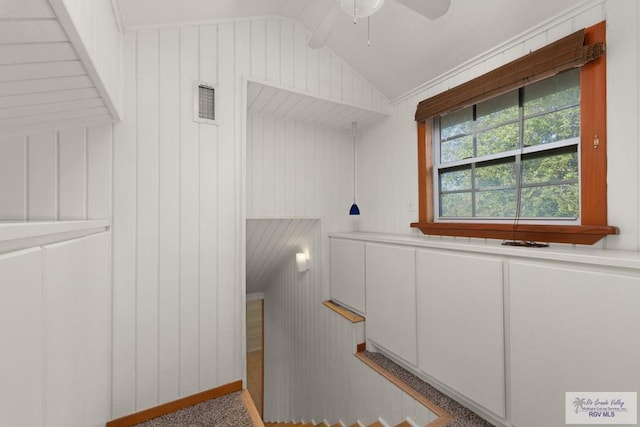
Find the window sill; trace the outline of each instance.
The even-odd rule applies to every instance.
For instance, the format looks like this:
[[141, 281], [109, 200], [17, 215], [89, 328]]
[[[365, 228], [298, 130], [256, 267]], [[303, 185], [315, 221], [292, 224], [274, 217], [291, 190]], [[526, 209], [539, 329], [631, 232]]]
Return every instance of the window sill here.
[[411, 227], [420, 229], [424, 235], [433, 235], [510, 240], [521, 240], [543, 242], [563, 243], [592, 245], [607, 235], [616, 235], [620, 233], [617, 227], [609, 226], [587, 225], [539, 225], [519, 224], [514, 233], [514, 226], [510, 224], [470, 223], [439, 223], [428, 222], [424, 223], [412, 223]]

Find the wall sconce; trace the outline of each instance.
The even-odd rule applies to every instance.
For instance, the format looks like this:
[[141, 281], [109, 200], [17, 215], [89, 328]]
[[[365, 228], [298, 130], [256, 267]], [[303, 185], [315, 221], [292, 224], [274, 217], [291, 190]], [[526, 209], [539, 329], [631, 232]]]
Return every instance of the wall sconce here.
[[306, 254], [304, 253], [296, 253], [296, 265], [298, 272], [305, 272], [309, 270], [309, 260]]

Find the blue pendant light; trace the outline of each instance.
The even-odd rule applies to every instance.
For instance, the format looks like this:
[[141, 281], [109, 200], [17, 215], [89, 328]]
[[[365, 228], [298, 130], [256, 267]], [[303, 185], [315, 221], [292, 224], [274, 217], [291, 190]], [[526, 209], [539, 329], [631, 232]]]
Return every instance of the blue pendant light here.
[[360, 215], [360, 210], [356, 203], [356, 144], [357, 126], [357, 122], [352, 122], [353, 151], [353, 203], [349, 211], [349, 215]]

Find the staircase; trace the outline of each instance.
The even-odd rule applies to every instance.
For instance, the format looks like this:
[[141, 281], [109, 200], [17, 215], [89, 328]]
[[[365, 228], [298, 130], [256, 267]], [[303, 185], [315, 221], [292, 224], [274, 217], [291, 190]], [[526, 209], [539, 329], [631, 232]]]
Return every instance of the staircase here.
[[[342, 427], [342, 424], [338, 423], [330, 426], [324, 423], [315, 424], [311, 423], [294, 423], [290, 422], [284, 423], [270, 422], [266, 422], [263, 424], [267, 427], [271, 426], [272, 427]], [[413, 427], [406, 421], [402, 422], [394, 427]], [[370, 424], [366, 427], [384, 427], [383, 423], [377, 422]], [[360, 427], [359, 423], [354, 423], [347, 427]]]

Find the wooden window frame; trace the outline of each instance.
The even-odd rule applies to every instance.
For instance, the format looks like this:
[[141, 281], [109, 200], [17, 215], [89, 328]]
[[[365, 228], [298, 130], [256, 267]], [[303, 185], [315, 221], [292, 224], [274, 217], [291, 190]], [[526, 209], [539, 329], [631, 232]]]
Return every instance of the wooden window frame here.
[[[478, 222], [436, 222], [434, 210], [433, 161], [433, 117], [425, 118], [417, 114], [419, 201], [419, 220], [410, 226], [420, 229], [424, 234], [450, 236], [580, 244], [593, 244], [607, 235], [619, 234], [619, 228], [607, 225], [607, 195], [606, 188], [607, 164], [606, 149], [607, 143], [606, 120], [606, 54], [602, 55], [580, 67], [581, 126], [580, 157], [580, 193], [580, 225], [560, 225]], [[591, 44], [600, 43], [604, 46], [606, 31], [605, 21], [584, 30], [585, 43]]]

